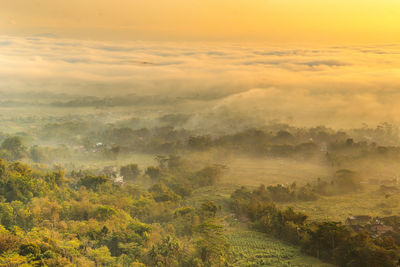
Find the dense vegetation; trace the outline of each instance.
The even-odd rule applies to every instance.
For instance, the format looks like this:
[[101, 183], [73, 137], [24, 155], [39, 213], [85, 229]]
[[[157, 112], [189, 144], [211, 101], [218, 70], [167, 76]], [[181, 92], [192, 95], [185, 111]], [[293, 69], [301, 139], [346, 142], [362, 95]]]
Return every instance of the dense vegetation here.
[[220, 174], [219, 166], [209, 166], [194, 172], [185, 169], [185, 165], [177, 157], [164, 158], [166, 165], [151, 168], [160, 170], [158, 177], [141, 176], [149, 185], [148, 191], [128, 182], [139, 178], [138, 169], [131, 165], [122, 169], [133, 174], [125, 185], [116, 184], [111, 177], [88, 174], [83, 171], [66, 175], [62, 169], [52, 171], [33, 169], [23, 163], [0, 161], [0, 266], [19, 266], [25, 264], [36, 266], [159, 266], [222, 266], [227, 263], [229, 250], [225, 237], [223, 227], [215, 217], [217, 210], [216, 204], [211, 201], [205, 201], [197, 207], [185, 206], [182, 200], [191, 193], [191, 189], [213, 184], [217, 181]]

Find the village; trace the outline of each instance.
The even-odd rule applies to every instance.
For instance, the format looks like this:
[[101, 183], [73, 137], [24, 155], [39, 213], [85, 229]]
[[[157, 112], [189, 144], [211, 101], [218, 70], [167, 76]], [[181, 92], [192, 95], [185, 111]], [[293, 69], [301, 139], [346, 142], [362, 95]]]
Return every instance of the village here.
[[400, 216], [395, 215], [386, 217], [373, 217], [366, 215], [358, 215], [354, 216], [351, 216], [346, 219], [345, 224], [352, 228], [356, 232], [368, 232], [371, 238], [376, 238], [381, 236], [390, 235], [388, 236], [398, 235], [397, 233], [400, 227]]

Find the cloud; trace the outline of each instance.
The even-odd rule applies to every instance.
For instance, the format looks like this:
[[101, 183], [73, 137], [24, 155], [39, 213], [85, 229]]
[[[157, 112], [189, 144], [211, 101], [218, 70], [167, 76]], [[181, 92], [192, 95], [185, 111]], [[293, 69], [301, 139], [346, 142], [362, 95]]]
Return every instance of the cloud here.
[[161, 111], [193, 114], [186, 124], [196, 127], [207, 124], [212, 128], [220, 125], [221, 119], [244, 126], [258, 125], [273, 120], [287, 121], [300, 125], [325, 124], [338, 127], [358, 126], [362, 123], [399, 122], [400, 114], [398, 107], [400, 103], [400, 58], [399, 45], [354, 47], [325, 47], [321, 48], [230, 45], [223, 43], [189, 43], [185, 44], [148, 42], [100, 42], [64, 39], [43, 35], [29, 38], [0, 37], [0, 91], [16, 92], [33, 91], [65, 92], [75, 94], [103, 96], [133, 94], [179, 99], [174, 106], [156, 107]]
[[317, 60], [313, 61], [303, 62], [296, 63], [300, 65], [305, 65], [310, 67], [323, 66], [337, 67], [349, 65], [345, 62], [343, 62], [335, 60]]
[[12, 42], [10, 41], [0, 41], [0, 46], [8, 46], [12, 44]]

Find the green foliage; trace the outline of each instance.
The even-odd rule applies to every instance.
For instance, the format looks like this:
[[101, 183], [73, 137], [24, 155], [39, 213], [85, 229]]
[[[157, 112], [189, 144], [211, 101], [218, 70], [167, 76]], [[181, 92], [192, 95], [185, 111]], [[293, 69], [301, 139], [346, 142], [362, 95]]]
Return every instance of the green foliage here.
[[192, 236], [194, 226], [199, 222], [198, 218], [196, 214], [196, 209], [192, 207], [183, 207], [175, 210], [174, 214], [174, 218], [172, 222], [174, 226], [177, 235], [180, 236]]
[[112, 207], [106, 206], [99, 206], [94, 212], [93, 217], [97, 219], [97, 220], [104, 221], [109, 219], [117, 213]]
[[31, 147], [29, 153], [32, 160], [37, 163], [42, 163], [47, 161], [46, 154], [44, 150], [42, 149], [37, 145]]
[[103, 246], [102, 247], [93, 249], [89, 249], [87, 253], [88, 257], [95, 262], [97, 266], [113, 266], [113, 265], [115, 262], [115, 258], [111, 256], [111, 254], [107, 247]]
[[14, 215], [14, 211], [12, 207], [9, 203], [0, 203], [0, 223], [7, 228], [11, 228], [11, 226], [15, 225]]
[[198, 212], [201, 218], [203, 219], [214, 218], [216, 215], [218, 208], [215, 202], [207, 200], [202, 203]]
[[156, 183], [158, 184], [154, 184], [149, 190], [149, 192], [153, 195], [154, 199], [158, 202], [164, 202], [168, 201], [175, 202], [180, 200], [181, 198], [180, 196], [175, 193], [163, 183]]
[[318, 199], [317, 194], [309, 186], [297, 187], [295, 182], [289, 186], [279, 184], [275, 186], [268, 186], [266, 190], [259, 192], [265, 194], [272, 200], [276, 202], [283, 202], [306, 201], [314, 201]]
[[21, 241], [21, 239], [8, 231], [2, 226], [0, 224], [0, 254], [6, 253], [6, 252], [15, 250], [18, 248]]
[[78, 186], [84, 186], [88, 189], [97, 190], [103, 185], [110, 182], [108, 178], [104, 176], [97, 176], [87, 175], [79, 180], [78, 182]]
[[35, 176], [31, 169], [27, 166], [20, 163], [12, 163], [6, 164], [2, 163], [2, 173], [0, 181], [0, 195], [4, 197], [6, 201], [10, 202], [15, 200], [25, 202], [25, 203], [29, 201], [33, 198], [41, 195], [47, 190], [48, 186], [44, 180]]
[[228, 262], [229, 252], [229, 245], [223, 230], [222, 226], [209, 221], [208, 221], [196, 226], [195, 232], [200, 236], [196, 242], [196, 249], [199, 256], [205, 266], [226, 266]]
[[238, 267], [275, 266], [291, 266], [304, 267], [308, 266], [319, 267], [328, 267], [329, 265], [324, 263], [313, 257], [305, 255], [301, 252], [300, 248], [289, 244], [271, 237], [266, 234], [259, 232], [239, 229], [236, 229], [227, 235], [231, 250], [231, 258], [230, 266]]
[[151, 166], [149, 167], [145, 170], [145, 175], [149, 176], [153, 181], [158, 181], [161, 177], [162, 173], [160, 168], [158, 167]]
[[5, 139], [2, 143], [0, 147], [1, 149], [6, 151], [5, 153], [9, 155], [9, 160], [18, 160], [22, 158], [26, 155], [26, 148], [23, 144], [21, 137], [15, 136], [11, 137], [9, 137]]
[[[0, 161], [0, 190], [4, 197], [0, 204], [0, 215], [1, 233], [0, 243], [1, 255], [0, 262], [10, 265], [14, 262], [36, 266], [66, 266], [75, 264], [79, 266], [113, 266], [120, 264], [127, 266], [147, 263], [151, 266], [182, 266], [189, 264], [196, 266], [204, 261], [199, 258], [199, 250], [205, 255], [205, 264], [213, 265], [227, 262], [224, 251], [205, 246], [222, 239], [212, 240], [216, 237], [221, 238], [220, 229], [197, 231], [195, 242], [192, 238], [199, 222], [215, 217], [218, 208], [215, 202], [207, 201], [197, 209], [190, 206], [180, 207], [180, 200], [200, 185], [192, 183], [196, 172], [185, 171], [185, 166], [179, 158], [169, 157], [162, 171], [165, 175], [160, 182], [154, 184], [147, 190], [128, 184], [122, 186], [112, 184], [108, 177], [92, 175], [85, 171], [71, 172], [72, 176], [67, 178], [63, 169], [58, 167], [52, 173], [44, 168], [42, 173], [20, 163]], [[166, 224], [161, 227], [163, 232], [158, 241], [154, 241], [153, 227], [143, 222], [162, 222]], [[177, 237], [185, 239], [185, 251], [181, 242]], [[210, 231], [215, 232], [213, 237]]]
[[46, 182], [54, 186], [54, 185], [61, 186], [66, 180], [65, 175], [65, 171], [62, 169], [47, 173], [47, 175], [45, 177]]
[[222, 175], [222, 173], [225, 167], [221, 165], [213, 165], [215, 166], [210, 166], [206, 167], [199, 171], [194, 174], [193, 180], [194, 184], [195, 184], [199, 187], [214, 185], [218, 182]]
[[120, 168], [120, 172], [121, 176], [123, 176], [125, 181], [135, 181], [140, 174], [140, 171], [137, 164], [128, 164], [130, 165], [123, 166]]
[[150, 261], [151, 266], [158, 266], [162, 267], [171, 266], [171, 267], [175, 266], [179, 266], [178, 260], [181, 255], [181, 246], [178, 240], [172, 236], [168, 235], [168, 236], [164, 237], [161, 242], [157, 244], [152, 247], [148, 254]]

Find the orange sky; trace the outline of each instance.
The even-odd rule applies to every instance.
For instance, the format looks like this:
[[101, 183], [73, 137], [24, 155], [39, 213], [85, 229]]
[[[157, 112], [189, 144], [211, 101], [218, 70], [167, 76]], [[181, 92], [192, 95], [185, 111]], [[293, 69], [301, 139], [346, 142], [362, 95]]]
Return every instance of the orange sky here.
[[400, 42], [400, 1], [395, 0], [246, 0], [85, 0], [0, 0], [0, 34], [30, 34], [51, 33], [64, 37], [100, 39], [161, 40], [199, 40], [260, 41], [282, 43], [389, 43]]

